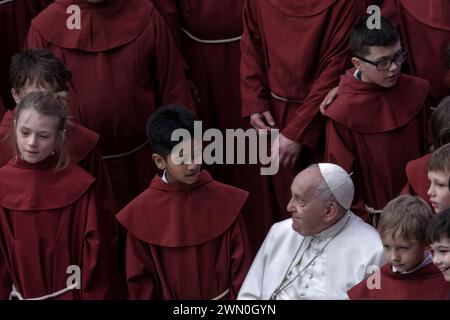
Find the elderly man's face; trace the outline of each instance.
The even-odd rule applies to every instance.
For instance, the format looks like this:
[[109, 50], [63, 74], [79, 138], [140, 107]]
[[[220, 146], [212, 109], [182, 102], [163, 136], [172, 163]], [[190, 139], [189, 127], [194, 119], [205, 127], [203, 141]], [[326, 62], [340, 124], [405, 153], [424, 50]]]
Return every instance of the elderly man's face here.
[[292, 184], [291, 189], [292, 197], [286, 209], [292, 214], [293, 225], [292, 226], [294, 230], [303, 236], [309, 236], [317, 234], [324, 230], [326, 227], [326, 223], [324, 219], [327, 209], [327, 204], [316, 197], [316, 188], [323, 179], [318, 168], [308, 168], [297, 175]]

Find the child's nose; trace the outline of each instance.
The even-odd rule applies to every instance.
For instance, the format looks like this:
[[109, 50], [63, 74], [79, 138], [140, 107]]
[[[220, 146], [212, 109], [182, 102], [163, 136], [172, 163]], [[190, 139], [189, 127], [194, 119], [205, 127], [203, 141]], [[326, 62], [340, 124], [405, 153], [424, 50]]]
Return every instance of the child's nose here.
[[429, 190], [428, 188], [427, 194], [430, 198], [434, 193], [433, 187], [430, 185]]
[[35, 146], [37, 142], [37, 137], [34, 135], [30, 135], [29, 139], [28, 140], [28, 145], [33, 146]]

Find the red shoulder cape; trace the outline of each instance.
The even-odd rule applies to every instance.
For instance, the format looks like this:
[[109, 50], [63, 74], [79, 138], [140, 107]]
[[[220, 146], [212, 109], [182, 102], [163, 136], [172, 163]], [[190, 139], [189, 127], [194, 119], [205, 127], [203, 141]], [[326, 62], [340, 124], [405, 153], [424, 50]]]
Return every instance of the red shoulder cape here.
[[0, 168], [0, 206], [12, 210], [28, 211], [39, 210], [48, 210], [62, 208], [71, 205], [83, 196], [94, 182], [94, 178], [85, 171], [76, 165], [71, 163], [67, 168], [61, 171], [55, 171], [55, 160], [53, 156], [37, 164], [29, 164], [19, 158], [12, 159], [6, 166]]
[[191, 246], [207, 242], [223, 234], [237, 219], [248, 195], [245, 191], [215, 181], [205, 169], [200, 174], [196, 183], [192, 185], [177, 183], [169, 184], [164, 182], [159, 176], [155, 176], [150, 185], [146, 190], [116, 215], [121, 224], [138, 239], [156, 245], [171, 247]]
[[[141, 33], [150, 21], [150, 18], [153, 13], [154, 7], [150, 0], [109, 0], [96, 4], [89, 3], [84, 0], [56, 0], [44, 10], [32, 21], [32, 25], [42, 36], [47, 41], [59, 47], [70, 49], [76, 49], [93, 52], [100, 52], [119, 47], [131, 42]], [[81, 28], [70, 30], [66, 27], [66, 23], [70, 15], [66, 11], [70, 5], [76, 5], [80, 8], [81, 14]]]
[[399, 79], [397, 84], [391, 88], [385, 88], [372, 84], [365, 83], [354, 78], [354, 68], [347, 71], [341, 78], [339, 85], [339, 94], [335, 101], [330, 105], [325, 114], [330, 118], [351, 130], [367, 133], [375, 133], [386, 132], [404, 126], [418, 115], [423, 109], [429, 90], [429, 81], [416, 77], [402, 74]]
[[391, 265], [388, 263], [381, 268], [381, 279], [380, 288], [369, 289], [367, 285], [367, 280], [364, 280], [349, 290], [348, 294], [351, 300], [421, 300], [425, 299], [436, 300], [447, 300], [450, 287], [450, 283], [446, 282], [440, 270], [433, 264], [429, 264], [414, 272], [407, 274], [397, 274], [392, 272]]

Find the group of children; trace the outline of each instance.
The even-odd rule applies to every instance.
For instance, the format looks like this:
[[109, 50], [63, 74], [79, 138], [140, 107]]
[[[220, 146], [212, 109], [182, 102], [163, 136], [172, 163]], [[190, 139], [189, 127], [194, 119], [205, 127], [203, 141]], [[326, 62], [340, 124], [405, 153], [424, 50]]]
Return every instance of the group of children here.
[[[144, 127], [153, 152], [147, 160], [150, 168], [152, 160], [162, 174], [155, 176], [146, 190], [126, 205], [116, 206], [110, 177], [115, 166], [107, 167], [98, 149], [99, 135], [72, 120], [67, 105], [70, 73], [59, 59], [46, 49], [31, 49], [13, 57], [10, 70], [11, 92], [17, 105], [15, 110], [6, 112], [0, 124], [0, 299], [107, 299], [127, 297], [131, 299], [235, 299], [252, 260], [247, 231], [241, 212], [248, 196], [247, 192], [216, 181], [194, 161], [199, 151], [194, 140], [183, 141], [179, 154], [171, 153], [179, 143], [170, 139], [176, 129], [185, 129], [193, 136], [195, 114], [188, 108], [177, 105], [162, 106], [152, 113]], [[381, 30], [367, 30], [367, 16], [354, 27], [350, 42], [354, 67], [341, 77], [338, 96], [325, 113], [327, 119], [325, 161], [338, 164], [353, 175], [357, 192], [352, 210], [377, 225], [388, 264], [380, 268], [380, 288], [369, 289], [365, 280], [348, 291], [350, 299], [448, 299], [450, 288], [450, 100], [445, 97], [432, 113], [427, 109], [428, 81], [401, 73], [400, 69], [407, 56], [396, 30], [387, 19], [381, 18]], [[426, 156], [432, 137], [435, 150]], [[108, 149], [113, 141], [103, 141], [103, 148]], [[431, 115], [431, 135], [427, 126]], [[403, 187], [404, 195], [395, 198]], [[126, 241], [118, 239], [126, 232]]]

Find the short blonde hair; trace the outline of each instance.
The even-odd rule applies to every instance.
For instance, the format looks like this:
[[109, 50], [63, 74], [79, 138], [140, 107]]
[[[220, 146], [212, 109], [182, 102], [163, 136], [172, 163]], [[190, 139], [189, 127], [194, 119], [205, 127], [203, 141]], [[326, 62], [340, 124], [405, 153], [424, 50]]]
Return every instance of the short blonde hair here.
[[419, 197], [410, 195], [401, 195], [390, 201], [382, 211], [377, 229], [382, 239], [387, 233], [392, 233], [392, 237], [401, 236], [404, 240], [411, 241], [416, 240], [423, 244], [426, 244], [425, 236], [426, 232], [426, 228], [433, 215], [432, 210], [428, 204], [424, 200]]

